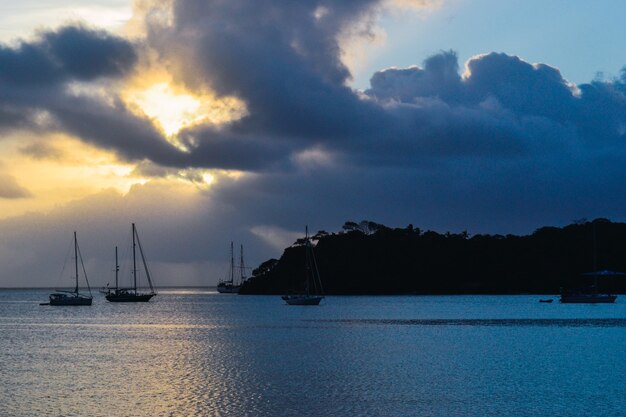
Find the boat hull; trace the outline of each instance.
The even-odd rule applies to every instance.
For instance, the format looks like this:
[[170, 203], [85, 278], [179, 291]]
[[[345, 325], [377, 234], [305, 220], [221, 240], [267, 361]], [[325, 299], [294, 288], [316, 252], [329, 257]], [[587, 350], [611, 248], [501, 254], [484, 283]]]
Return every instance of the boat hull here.
[[239, 293], [240, 287], [242, 286], [236, 285], [218, 285], [216, 290], [220, 293]]
[[281, 297], [288, 305], [297, 305], [306, 306], [319, 305], [321, 301], [324, 297], [323, 296], [309, 295], [286, 295]]
[[51, 294], [49, 298], [49, 305], [54, 306], [91, 306], [93, 298], [89, 296], [78, 295], [58, 294]]
[[112, 293], [106, 295], [105, 298], [110, 302], [123, 302], [127, 303], [132, 302], [149, 302], [152, 297], [157, 294], [116, 294]]
[[593, 304], [600, 303], [614, 303], [617, 297], [616, 295], [606, 294], [576, 294], [574, 295], [561, 295], [560, 302], [563, 303], [589, 303]]

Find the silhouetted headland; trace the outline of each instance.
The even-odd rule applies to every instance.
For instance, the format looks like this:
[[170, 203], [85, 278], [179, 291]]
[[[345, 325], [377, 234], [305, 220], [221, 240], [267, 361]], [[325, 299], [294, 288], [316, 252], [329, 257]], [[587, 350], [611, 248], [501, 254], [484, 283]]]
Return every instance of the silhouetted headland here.
[[[582, 220], [564, 227], [543, 227], [526, 236], [455, 233], [439, 233], [432, 231], [424, 231], [410, 225], [405, 228], [391, 228], [370, 221], [346, 222], [341, 232], [335, 233], [319, 232], [311, 238], [317, 242], [315, 252], [322, 281], [326, 294], [357, 295], [419, 294], [517, 294], [521, 293], [552, 294], [558, 293], [560, 288], [574, 288], [589, 285], [589, 277], [582, 274], [596, 268], [626, 271], [626, 223], [617, 223], [603, 218], [591, 221]], [[302, 282], [304, 251], [303, 240], [286, 249], [279, 260], [271, 259], [261, 264], [240, 290], [240, 294], [280, 294], [294, 289], [294, 283]], [[626, 277], [605, 277], [599, 284], [603, 290], [618, 293], [626, 293]]]

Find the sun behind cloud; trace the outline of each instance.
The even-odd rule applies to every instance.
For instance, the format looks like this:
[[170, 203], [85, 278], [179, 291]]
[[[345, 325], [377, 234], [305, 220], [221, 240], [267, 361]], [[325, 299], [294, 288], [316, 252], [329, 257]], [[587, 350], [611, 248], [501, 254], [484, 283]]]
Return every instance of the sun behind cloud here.
[[220, 125], [228, 123], [243, 117], [247, 112], [243, 102], [234, 97], [218, 97], [210, 93], [195, 94], [173, 83], [170, 76], [162, 73], [157, 75], [139, 73], [122, 92], [122, 97], [126, 103], [138, 113], [142, 113], [149, 117], [166, 136], [171, 143], [183, 150], [189, 150], [176, 140], [176, 134], [183, 129], [202, 124]]

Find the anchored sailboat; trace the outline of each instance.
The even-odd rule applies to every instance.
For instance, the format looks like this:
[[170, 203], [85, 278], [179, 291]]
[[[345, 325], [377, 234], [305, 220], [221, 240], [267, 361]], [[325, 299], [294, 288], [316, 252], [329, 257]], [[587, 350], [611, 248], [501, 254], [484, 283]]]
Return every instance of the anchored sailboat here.
[[[117, 246], [115, 251], [116, 265], [115, 271], [116, 277], [115, 288], [108, 290], [105, 296], [108, 301], [113, 302], [147, 302], [157, 294], [153, 286], [151, 278], [137, 231], [135, 224], [132, 222], [132, 242], [133, 264], [132, 274], [133, 278], [133, 284], [132, 288], [120, 288], [118, 277], [119, 267], [117, 257]], [[142, 293], [138, 291], [137, 284], [137, 278], [138, 272], [136, 254], [136, 247], [139, 246], [139, 251], [147, 279], [150, 290], [150, 292]]]
[[[218, 292], [223, 293], [239, 293], [240, 288], [247, 278], [245, 272], [246, 268], [244, 264], [243, 245], [241, 245], [240, 250], [240, 263], [238, 268], [235, 266], [234, 255], [233, 242], [231, 242], [230, 253], [230, 266], [228, 274], [225, 280], [219, 281], [217, 288]], [[239, 269], [239, 283], [235, 282], [236, 270]]]
[[[91, 295], [91, 291], [84, 266], [84, 265], [77, 241], [76, 232], [74, 232], [74, 249], [75, 271], [75, 287], [73, 291], [68, 291], [58, 290], [49, 296], [49, 305], [58, 306], [88, 306], [92, 305], [93, 296]], [[79, 290], [78, 278], [79, 272], [78, 264], [79, 258], [89, 293], [89, 295], [81, 294]]]
[[582, 274], [588, 276], [594, 276], [594, 284], [588, 288], [580, 290], [561, 290], [560, 303], [589, 303], [593, 304], [598, 303], [614, 303], [617, 297], [617, 295], [599, 292], [598, 287], [598, 277], [606, 277], [625, 276], [625, 273], [614, 271], [604, 270], [600, 271], [595, 271]]
[[281, 297], [288, 305], [318, 305], [324, 297], [323, 292], [322, 285], [317, 265], [313, 251], [313, 247], [308, 234], [308, 227], [306, 228], [305, 245], [305, 285], [303, 293], [288, 294]]
[[608, 277], [625, 276], [625, 272], [621, 272], [606, 270], [598, 270], [597, 267], [598, 262], [597, 255], [596, 224], [594, 223], [592, 227], [593, 245], [593, 271], [585, 273], [582, 275], [593, 277], [594, 281], [592, 285], [587, 288], [575, 290], [567, 290], [561, 289], [560, 302], [563, 303], [587, 303], [591, 304], [602, 303], [614, 303], [617, 298], [617, 295], [599, 292], [598, 287], [598, 278], [601, 277], [605, 278]]

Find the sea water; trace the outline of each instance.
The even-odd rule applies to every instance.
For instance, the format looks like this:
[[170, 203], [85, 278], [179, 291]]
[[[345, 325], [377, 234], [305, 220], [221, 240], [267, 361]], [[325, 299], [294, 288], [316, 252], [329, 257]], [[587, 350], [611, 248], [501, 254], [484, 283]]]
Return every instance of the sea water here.
[[48, 290], [0, 290], [0, 416], [479, 416], [626, 416], [626, 296], [620, 296], [614, 305], [567, 305], [538, 303], [539, 296], [464, 296], [326, 297], [318, 307], [285, 305], [278, 296], [244, 296], [219, 294], [207, 289], [163, 290], [151, 303], [107, 303], [101, 294], [95, 294], [92, 307], [58, 307], [38, 305], [47, 300]]

